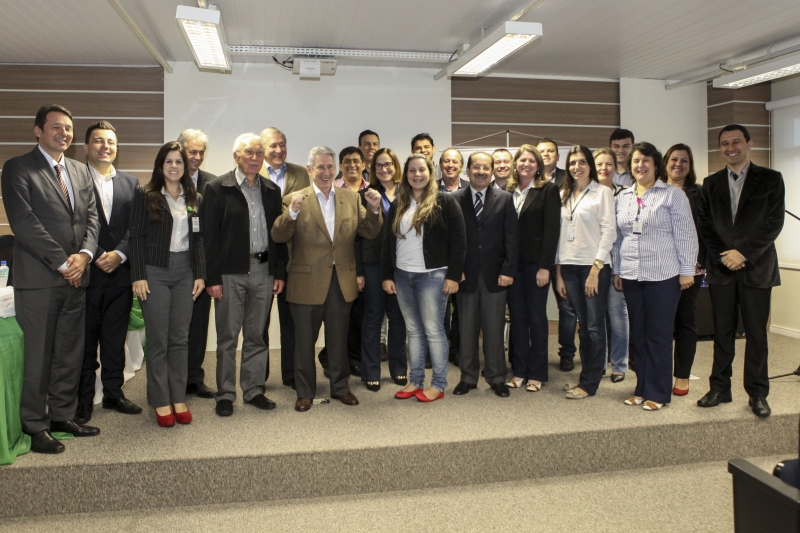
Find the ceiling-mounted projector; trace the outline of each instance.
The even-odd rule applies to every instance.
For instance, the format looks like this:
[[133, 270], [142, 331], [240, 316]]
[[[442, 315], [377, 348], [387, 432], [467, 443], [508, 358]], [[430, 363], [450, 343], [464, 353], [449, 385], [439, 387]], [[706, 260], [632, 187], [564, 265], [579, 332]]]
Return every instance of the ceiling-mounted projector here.
[[292, 73], [299, 75], [301, 79], [319, 79], [321, 75], [330, 76], [335, 75], [336, 71], [337, 63], [336, 59], [330, 58], [317, 58], [306, 56], [294, 56]]

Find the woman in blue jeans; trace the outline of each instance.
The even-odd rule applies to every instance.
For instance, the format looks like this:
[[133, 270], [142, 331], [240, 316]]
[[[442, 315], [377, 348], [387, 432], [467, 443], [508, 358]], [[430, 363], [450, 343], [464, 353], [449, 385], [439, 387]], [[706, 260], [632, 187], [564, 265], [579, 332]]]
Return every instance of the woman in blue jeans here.
[[566, 399], [582, 399], [595, 394], [600, 382], [606, 359], [606, 338], [605, 317], [610, 275], [609, 262], [611, 249], [616, 238], [615, 212], [613, 194], [610, 189], [599, 184], [595, 165], [590, 149], [584, 146], [574, 146], [568, 153], [566, 161], [567, 171], [561, 193], [561, 221], [558, 251], [556, 261], [556, 287], [561, 296], [569, 299], [578, 316], [581, 326], [579, 332], [580, 341], [581, 371], [579, 381], [566, 384]]
[[530, 392], [538, 392], [548, 379], [548, 326], [546, 310], [550, 280], [550, 271], [554, 265], [558, 242], [560, 219], [560, 204], [558, 188], [543, 172], [544, 166], [542, 157], [534, 146], [524, 143], [514, 156], [513, 163], [516, 173], [508, 182], [507, 191], [512, 193], [515, 208], [518, 216], [520, 248], [519, 252], [518, 273], [508, 291], [507, 301], [511, 320], [511, 342], [513, 377], [506, 385], [515, 390], [524, 387]]
[[[410, 376], [408, 385], [394, 396], [400, 400], [414, 397], [423, 402], [430, 402], [442, 398], [447, 385], [448, 355], [448, 344], [444, 329], [444, 314], [448, 296], [457, 292], [462, 275], [466, 249], [466, 236], [463, 216], [456, 200], [439, 192], [431, 160], [421, 154], [413, 154], [406, 161], [402, 177], [385, 223], [388, 229], [382, 252], [383, 289], [390, 295], [396, 294], [405, 321], [409, 339]], [[433, 369], [431, 387], [424, 389], [425, 361], [429, 352]]]

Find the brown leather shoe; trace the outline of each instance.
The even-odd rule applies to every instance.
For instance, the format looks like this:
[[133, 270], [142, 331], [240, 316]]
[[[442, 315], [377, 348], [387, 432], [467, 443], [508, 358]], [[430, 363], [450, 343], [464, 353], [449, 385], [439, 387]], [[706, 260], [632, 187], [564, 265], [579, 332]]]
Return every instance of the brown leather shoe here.
[[311, 408], [312, 404], [312, 400], [304, 398], [298, 398], [295, 405], [295, 410], [299, 412], [303, 412], [307, 411]]
[[333, 399], [337, 399], [341, 401], [344, 405], [354, 406], [359, 404], [359, 402], [355, 395], [351, 392], [348, 392], [340, 396], [333, 395], [331, 396]]

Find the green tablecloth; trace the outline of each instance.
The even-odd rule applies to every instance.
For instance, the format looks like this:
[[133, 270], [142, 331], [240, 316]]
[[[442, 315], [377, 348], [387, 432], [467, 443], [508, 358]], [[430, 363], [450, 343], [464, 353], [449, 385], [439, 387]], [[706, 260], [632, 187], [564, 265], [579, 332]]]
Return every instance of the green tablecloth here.
[[14, 317], [0, 319], [0, 403], [0, 464], [12, 464], [17, 456], [30, 452], [30, 437], [22, 432], [20, 417], [20, 406], [24, 360], [23, 333]]

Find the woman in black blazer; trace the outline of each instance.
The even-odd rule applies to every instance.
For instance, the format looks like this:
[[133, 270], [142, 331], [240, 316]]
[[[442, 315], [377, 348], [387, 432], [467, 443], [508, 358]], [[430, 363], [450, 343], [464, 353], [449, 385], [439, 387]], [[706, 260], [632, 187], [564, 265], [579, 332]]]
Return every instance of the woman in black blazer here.
[[543, 175], [544, 165], [540, 154], [534, 146], [525, 143], [519, 149], [512, 160], [517, 175], [509, 180], [507, 191], [512, 193], [515, 207], [518, 215], [520, 249], [517, 275], [508, 292], [508, 305], [511, 322], [510, 328], [513, 374], [513, 379], [507, 384], [509, 388], [525, 388], [530, 392], [539, 391], [548, 378], [548, 323], [546, 313], [550, 272], [554, 264], [559, 238], [561, 205], [558, 187]]
[[169, 142], [159, 150], [150, 182], [145, 187], [137, 186], [132, 205], [129, 243], [133, 292], [139, 298], [147, 331], [147, 360], [146, 364], [148, 404], [154, 407], [159, 426], [168, 427], [191, 422], [192, 416], [185, 402], [188, 373], [188, 332], [191, 320], [194, 301], [204, 289], [205, 257], [199, 214], [201, 200], [187, 171], [185, 152], [177, 142]]
[[[681, 292], [674, 323], [674, 370], [673, 375], [675, 379], [673, 394], [677, 396], [686, 396], [689, 391], [689, 380], [696, 351], [697, 340], [696, 321], [696, 302], [703, 276], [703, 263], [705, 259], [706, 249], [701, 239], [698, 238], [699, 250], [694, 284]], [[696, 230], [698, 225], [698, 206], [700, 199], [700, 188], [696, 183], [696, 176], [692, 151], [688, 145], [676, 144], [668, 149], [664, 158], [665, 164], [665, 173], [660, 179], [683, 190], [688, 198]]]
[[[359, 284], [363, 284], [363, 292], [365, 300], [365, 311], [362, 324], [361, 345], [362, 379], [369, 391], [377, 392], [380, 388], [380, 345], [381, 327], [384, 314], [388, 317], [389, 324], [388, 335], [388, 360], [390, 375], [396, 384], [406, 386], [407, 379], [406, 328], [396, 295], [389, 295], [382, 289], [381, 262], [381, 252], [387, 229], [388, 212], [395, 197], [397, 186], [402, 177], [402, 169], [395, 152], [388, 148], [382, 148], [377, 151], [373, 157], [370, 168], [370, 188], [377, 190], [381, 195], [381, 206], [384, 221], [380, 232], [375, 239], [356, 238], [356, 267]], [[368, 208], [365, 197], [366, 189], [362, 189], [359, 193], [363, 205]]]

